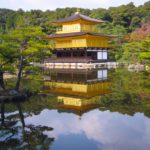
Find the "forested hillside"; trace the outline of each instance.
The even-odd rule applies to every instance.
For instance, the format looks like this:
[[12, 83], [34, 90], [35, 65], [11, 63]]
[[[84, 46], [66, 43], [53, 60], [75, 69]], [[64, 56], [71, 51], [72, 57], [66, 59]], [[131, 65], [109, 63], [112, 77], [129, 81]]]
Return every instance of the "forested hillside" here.
[[[89, 9], [83, 9], [79, 10], [84, 14], [98, 19], [102, 19], [106, 21], [108, 23], [104, 25], [103, 24], [103, 28], [109, 29], [111, 31], [106, 31], [112, 33], [112, 32], [117, 33], [117, 31], [115, 31], [116, 27], [120, 31], [121, 29], [123, 33], [132, 31], [136, 28], [139, 27], [143, 24], [145, 24], [150, 23], [150, 2], [148, 2], [143, 5], [138, 7], [137, 7], [132, 3], [127, 4], [129, 5], [124, 5], [117, 7], [111, 7], [108, 9], [104, 9], [100, 8], [91, 10]], [[50, 23], [51, 21], [66, 17], [70, 15], [76, 11], [76, 8], [67, 8], [61, 9], [59, 8], [54, 11], [47, 10], [47, 11], [36, 10], [26, 11], [22, 11], [24, 10], [20, 9], [17, 11], [10, 10], [6, 9], [0, 9], [0, 32], [3, 33], [15, 28], [20, 25], [24, 23], [28, 25], [36, 25], [43, 27], [47, 33], [52, 32], [54, 28], [50, 28]]]
[[[101, 8], [91, 10], [89, 9], [80, 9], [81, 13], [91, 17], [104, 20], [105, 22], [104, 24], [97, 27], [97, 29], [101, 32], [109, 34], [117, 35], [117, 39], [112, 46], [114, 50], [114, 52], [112, 49], [110, 56], [114, 59], [125, 61], [130, 57], [130, 52], [133, 51], [131, 61], [132, 61], [134, 57], [134, 62], [139, 61], [144, 61], [142, 60], [146, 58], [146, 63], [148, 58], [150, 58], [149, 54], [150, 48], [149, 44], [145, 44], [145, 40], [149, 43], [150, 41], [149, 35], [150, 31], [148, 29], [146, 35], [142, 32], [140, 32], [140, 34], [144, 34], [144, 38], [140, 39], [141, 46], [140, 44], [139, 46], [139, 41], [137, 39], [137, 34], [139, 37], [139, 31], [142, 31], [142, 29], [150, 24], [150, 2], [146, 2], [145, 4], [137, 7], [132, 3], [130, 3], [126, 5], [122, 5], [118, 7], [110, 7], [109, 9], [105, 9]], [[49, 10], [45, 11], [37, 10], [25, 11], [21, 9], [17, 10], [17, 11], [5, 9], [0, 9], [0, 34], [4, 34], [21, 26], [38, 26], [42, 27], [44, 32], [48, 34], [55, 32], [55, 27], [50, 23], [54, 20], [55, 20], [69, 16], [73, 13], [76, 12], [76, 8], [67, 8], [61, 9], [59, 8], [54, 11]], [[139, 50], [144, 53], [142, 56], [137, 53], [137, 49], [141, 49]], [[130, 49], [130, 45], [126, 45], [126, 44], [130, 44], [132, 45], [132, 49]], [[145, 53], [145, 50], [149, 52]], [[139, 29], [142, 28], [141, 30]], [[138, 29], [138, 34], [137, 32]], [[143, 47], [144, 44], [144, 49]]]

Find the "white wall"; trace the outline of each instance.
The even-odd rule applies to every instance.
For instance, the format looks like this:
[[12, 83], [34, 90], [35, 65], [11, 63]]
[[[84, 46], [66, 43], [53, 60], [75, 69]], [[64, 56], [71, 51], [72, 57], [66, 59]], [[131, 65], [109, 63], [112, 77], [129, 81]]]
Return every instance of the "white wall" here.
[[107, 57], [107, 51], [104, 51], [103, 54], [103, 59], [105, 59], [106, 61]]
[[100, 60], [106, 60], [108, 58], [107, 53], [107, 51], [99, 51], [101, 52], [97, 52], [97, 59]]
[[103, 56], [102, 52], [97, 52], [97, 59], [100, 60], [104, 57]]

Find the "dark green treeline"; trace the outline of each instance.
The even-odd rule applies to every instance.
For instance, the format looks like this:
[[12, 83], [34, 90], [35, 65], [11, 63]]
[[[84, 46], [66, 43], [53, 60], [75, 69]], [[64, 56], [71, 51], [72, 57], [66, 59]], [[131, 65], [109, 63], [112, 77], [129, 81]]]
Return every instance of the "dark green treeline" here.
[[[117, 32], [121, 32], [121, 34], [125, 34], [131, 32], [136, 28], [141, 26], [141, 24], [145, 24], [150, 22], [150, 2], [146, 2], [145, 4], [137, 7], [132, 3], [126, 4], [128, 5], [122, 5], [118, 7], [110, 7], [109, 9], [105, 9], [101, 8], [91, 10], [89, 9], [83, 9], [79, 10], [84, 14], [98, 19], [102, 19], [106, 21], [106, 23], [102, 26], [101, 27], [106, 33], [106, 31], [111, 34], [116, 34]], [[17, 10], [17, 11], [6, 9], [0, 9], [0, 34], [4, 33], [8, 32], [8, 31], [16, 28], [17, 26], [24, 25], [41, 26], [47, 34], [51, 33], [55, 31], [55, 28], [49, 23], [55, 20], [66, 17], [70, 15], [75, 12], [76, 12], [76, 8], [67, 8], [61, 9], [59, 8], [54, 11], [49, 10], [45, 11], [37, 10], [25, 11], [21, 9]]]

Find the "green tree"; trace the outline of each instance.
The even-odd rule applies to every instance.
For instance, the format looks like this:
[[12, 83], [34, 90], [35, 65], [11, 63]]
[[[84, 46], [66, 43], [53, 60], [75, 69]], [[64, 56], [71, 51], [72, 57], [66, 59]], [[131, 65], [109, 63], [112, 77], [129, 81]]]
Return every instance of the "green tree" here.
[[12, 41], [11, 40], [6, 42], [5, 39], [7, 37], [1, 36], [0, 39], [0, 88], [1, 86], [3, 90], [5, 90], [5, 86], [3, 76], [4, 72], [7, 71], [11, 72], [15, 70], [14, 64], [13, 66], [12, 63], [16, 62], [16, 60], [18, 57], [19, 56], [17, 52], [16, 54], [16, 50], [18, 50], [19, 46], [14, 40], [14, 42]]
[[141, 46], [142, 44], [142, 52], [140, 54], [140, 61], [144, 63], [150, 64], [150, 37], [148, 38], [146, 38], [146, 39], [142, 41]]
[[141, 19], [137, 16], [135, 17], [133, 17], [131, 21], [130, 28], [132, 30], [133, 30], [138, 27], [140, 27], [141, 21]]
[[[47, 50], [52, 48], [50, 44], [46, 39], [46, 35], [42, 32], [42, 28], [40, 27], [33, 27], [30, 26], [26, 27], [21, 27], [15, 30], [10, 32], [7, 34], [2, 36], [0, 46], [3, 52], [3, 53], [1, 56], [1, 61], [3, 62], [3, 66], [0, 66], [4, 68], [4, 64], [5, 66], [6, 62], [10, 63], [13, 63], [16, 68], [18, 69], [18, 72], [17, 79], [15, 88], [18, 92], [22, 75], [22, 72], [26, 65], [29, 65], [30, 62], [36, 61], [40, 61], [44, 56], [52, 54], [51, 53], [51, 52]], [[13, 47], [12, 49], [10, 46], [10, 40]], [[9, 58], [8, 61], [7, 60], [7, 56], [12, 58]], [[10, 55], [10, 51], [11, 53], [12, 51], [13, 55]], [[6, 47], [10, 48], [6, 51], [4, 51], [8, 48]], [[5, 54], [8, 52], [9, 54]], [[0, 69], [3, 71], [5, 70]]]
[[97, 8], [99, 9], [94, 9], [91, 14], [90, 16], [94, 18], [101, 19], [107, 21], [112, 22], [112, 19], [108, 11], [108, 10], [101, 8]]
[[123, 60], [121, 61], [124, 61], [128, 63], [136, 63], [138, 62], [145, 63], [149, 64], [150, 62], [149, 63], [150, 55], [150, 38], [147, 38], [145, 39], [140, 42], [132, 42], [123, 44], [123, 51], [124, 51], [121, 59]]

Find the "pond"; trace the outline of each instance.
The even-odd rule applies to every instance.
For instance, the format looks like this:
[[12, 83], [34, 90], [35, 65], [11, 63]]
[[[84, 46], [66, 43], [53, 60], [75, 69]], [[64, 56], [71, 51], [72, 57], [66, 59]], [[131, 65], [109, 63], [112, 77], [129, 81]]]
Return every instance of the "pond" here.
[[29, 100], [23, 101], [17, 101], [4, 103], [0, 102], [1, 111], [0, 122], [1, 120], [0, 133], [0, 150], [28, 149], [47, 150], [49, 149], [54, 150], [84, 150], [82, 149], [91, 150], [149, 150], [150, 144], [149, 140], [150, 136], [150, 75], [146, 72], [130, 72], [125, 69], [111, 69], [103, 68], [105, 69], [93, 70], [63, 70], [59, 69], [55, 70], [45, 69], [42, 70], [43, 80], [29, 79], [24, 79], [22, 85], [34, 89], [39, 89], [39, 94], [31, 97]]

